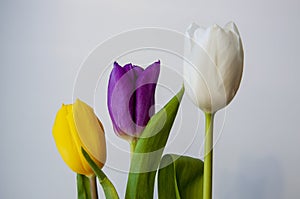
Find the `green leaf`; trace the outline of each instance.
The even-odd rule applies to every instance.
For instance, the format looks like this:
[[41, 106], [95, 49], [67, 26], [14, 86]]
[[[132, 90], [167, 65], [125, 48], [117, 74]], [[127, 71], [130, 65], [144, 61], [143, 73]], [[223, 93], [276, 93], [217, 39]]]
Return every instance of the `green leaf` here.
[[182, 88], [177, 95], [172, 98], [159, 112], [152, 116], [150, 120], [144, 130], [141, 137], [138, 140], [131, 160], [130, 173], [129, 172], [125, 199], [153, 199], [154, 182], [157, 169], [165, 146], [174, 121], [182, 98], [184, 92], [184, 88]]
[[158, 191], [159, 199], [190, 199], [194, 198], [201, 199], [203, 198], [203, 173], [204, 165], [203, 161], [191, 157], [175, 155], [168, 154], [163, 157], [160, 164], [160, 168], [158, 174]]
[[119, 199], [118, 193], [117, 192], [114, 186], [104, 173], [90, 157], [86, 151], [82, 148], [81, 149], [83, 154], [85, 158], [91, 167], [98, 178], [99, 181], [103, 189], [104, 193], [106, 197], [106, 199]]
[[90, 183], [89, 178], [84, 175], [80, 174], [77, 174], [77, 187], [78, 199], [91, 199]]

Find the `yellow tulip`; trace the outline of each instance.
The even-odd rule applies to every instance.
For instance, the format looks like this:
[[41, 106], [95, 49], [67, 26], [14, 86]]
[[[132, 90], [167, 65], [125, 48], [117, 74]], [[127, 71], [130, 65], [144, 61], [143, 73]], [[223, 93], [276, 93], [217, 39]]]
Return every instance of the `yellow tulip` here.
[[102, 125], [95, 114], [92, 108], [85, 103], [77, 99], [75, 103], [70, 105], [62, 105], [61, 109], [57, 113], [53, 128], [53, 136], [57, 146], [58, 150], [64, 161], [74, 172], [88, 176], [90, 176], [94, 174], [88, 163], [85, 159], [80, 149], [83, 148], [101, 169], [105, 163], [106, 159], [106, 148], [104, 130]]

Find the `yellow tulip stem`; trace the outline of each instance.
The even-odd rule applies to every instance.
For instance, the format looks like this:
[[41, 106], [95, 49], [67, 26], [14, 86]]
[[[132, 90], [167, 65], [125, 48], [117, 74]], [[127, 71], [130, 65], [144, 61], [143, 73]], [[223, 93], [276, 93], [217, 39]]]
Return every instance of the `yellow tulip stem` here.
[[205, 138], [204, 165], [204, 170], [203, 189], [203, 199], [212, 199], [212, 192], [213, 168], [213, 127], [214, 113], [205, 113], [206, 125], [205, 134]]
[[97, 186], [96, 177], [97, 176], [93, 175], [89, 177], [90, 184], [91, 196], [92, 199], [98, 199], [98, 195]]

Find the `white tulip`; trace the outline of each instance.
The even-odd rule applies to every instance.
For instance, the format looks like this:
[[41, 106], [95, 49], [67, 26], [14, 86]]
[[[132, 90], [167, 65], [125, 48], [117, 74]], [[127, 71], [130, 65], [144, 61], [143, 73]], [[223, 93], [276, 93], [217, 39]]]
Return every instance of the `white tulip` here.
[[187, 60], [184, 65], [184, 82], [187, 93], [192, 100], [194, 104], [207, 113], [214, 113], [229, 104], [235, 95], [239, 87], [242, 75], [244, 54], [241, 39], [236, 25], [232, 22], [229, 22], [223, 29], [217, 25], [214, 25], [208, 28], [202, 28], [195, 24], [194, 23], [189, 26], [186, 32], [185, 50], [184, 55]]

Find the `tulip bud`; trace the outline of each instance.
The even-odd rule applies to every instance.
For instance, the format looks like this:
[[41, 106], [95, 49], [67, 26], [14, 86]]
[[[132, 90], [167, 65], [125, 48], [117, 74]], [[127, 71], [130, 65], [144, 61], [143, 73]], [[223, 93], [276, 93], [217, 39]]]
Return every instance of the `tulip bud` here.
[[95, 114], [92, 108], [83, 102], [77, 99], [75, 103], [70, 105], [62, 105], [61, 109], [57, 113], [53, 128], [53, 136], [57, 146], [58, 150], [66, 164], [76, 173], [81, 174], [88, 176], [93, 175], [93, 172], [88, 163], [85, 159], [81, 151], [82, 147], [96, 163], [101, 169], [105, 163], [106, 159], [106, 148], [104, 130], [102, 125]]
[[239, 87], [242, 75], [244, 54], [241, 39], [236, 25], [232, 22], [229, 22], [224, 28], [214, 25], [208, 28], [202, 28], [195, 24], [190, 25], [186, 33], [185, 50], [184, 54], [189, 63], [184, 63], [184, 82], [187, 93], [192, 100], [194, 104], [207, 113], [213, 113], [223, 108], [231, 102]]
[[159, 61], [152, 64], [145, 69], [131, 64], [128, 64], [122, 67], [116, 62], [114, 63], [114, 67], [110, 75], [108, 87], [108, 109], [113, 125], [115, 133], [119, 136], [130, 141], [135, 137], [139, 137], [139, 136], [151, 117], [154, 113], [154, 107], [153, 107], [155, 99], [154, 97], [155, 91], [160, 69], [160, 63]]

